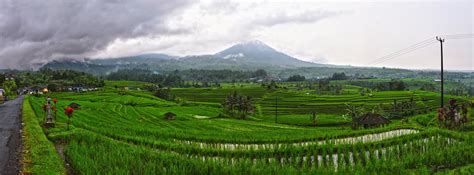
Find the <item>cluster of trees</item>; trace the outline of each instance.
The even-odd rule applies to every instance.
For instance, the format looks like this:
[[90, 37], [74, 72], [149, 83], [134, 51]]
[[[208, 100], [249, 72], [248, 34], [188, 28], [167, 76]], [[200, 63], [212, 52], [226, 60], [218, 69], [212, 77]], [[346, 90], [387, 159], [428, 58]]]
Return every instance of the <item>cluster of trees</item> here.
[[436, 87], [431, 83], [424, 83], [426, 84], [422, 84], [420, 88], [420, 90], [429, 91], [435, 91], [436, 89]]
[[165, 87], [155, 84], [147, 84], [143, 86], [143, 89], [149, 91], [153, 93], [153, 95], [159, 98], [166, 100], [175, 100], [176, 98], [171, 92], [171, 87]]
[[[391, 109], [388, 115], [388, 117], [393, 118], [400, 118], [414, 115], [418, 113], [427, 112], [428, 112], [426, 107], [424, 110], [423, 107], [420, 107], [420, 109], [417, 109], [416, 100], [415, 102], [413, 97], [412, 96], [409, 100], [405, 100], [401, 101], [394, 100], [393, 104], [391, 105]], [[416, 112], [419, 111], [421, 112]]]
[[322, 80], [318, 80], [318, 84], [317, 89], [316, 88], [318, 94], [322, 94], [326, 92], [329, 92], [335, 94], [340, 94], [342, 91], [343, 90], [342, 85], [338, 84], [331, 85], [329, 79], [320, 79]]
[[171, 92], [171, 88], [167, 87], [168, 88], [159, 88], [155, 89], [153, 93], [156, 97], [166, 100], [174, 100], [175, 98], [175, 97]]
[[263, 87], [265, 87], [270, 90], [277, 90], [275, 89], [280, 88], [276, 83], [276, 82], [272, 80], [270, 83], [266, 83], [264, 82], [260, 85]]
[[294, 75], [290, 76], [287, 80], [289, 82], [295, 82], [304, 81], [306, 80], [305, 76], [299, 75]]
[[[333, 74], [332, 77], [323, 79], [320, 80], [346, 80], [350, 78], [343, 72], [339, 73], [337, 72]], [[306, 79], [306, 77], [302, 75], [301, 75], [298, 74], [290, 76], [287, 80], [288, 82], [292, 82], [305, 81]]]
[[245, 119], [251, 114], [254, 112], [255, 108], [253, 105], [252, 99], [250, 96], [246, 96], [239, 94], [238, 93], [234, 91], [234, 92], [228, 95], [222, 103], [223, 108], [225, 113], [233, 117], [237, 117], [241, 119]]
[[6, 88], [8, 88], [9, 92], [16, 92], [17, 88], [34, 86], [39, 85], [46, 85], [50, 90], [54, 91], [58, 88], [62, 86], [88, 86], [103, 87], [105, 84], [103, 79], [93, 76], [93, 75], [82, 72], [70, 70], [54, 70], [47, 68], [43, 68], [37, 71], [16, 71], [8, 72], [9, 75], [13, 76], [13, 78], [8, 80], [5, 79], [5, 74], [1, 74], [0, 78], [1, 80], [0, 84]]
[[193, 81], [189, 82], [190, 81], [185, 81], [183, 85], [181, 86], [186, 87], [202, 88], [211, 87], [221, 87], [221, 86], [220, 82], [216, 82], [200, 81], [202, 82], [197, 81]]
[[347, 80], [348, 78], [345, 74], [344, 72], [339, 73], [337, 72], [333, 74], [331, 78], [331, 80]]
[[407, 89], [407, 85], [401, 80], [391, 79], [393, 80], [391, 80], [387, 82], [367, 81], [349, 81], [349, 84], [357, 86], [359, 86], [372, 89], [372, 90], [383, 91], [399, 91]]
[[255, 81], [261, 79], [268, 77], [266, 71], [261, 69], [254, 71], [244, 71], [222, 70], [199, 70], [195, 69], [183, 70], [181, 71], [177, 70], [170, 72], [163, 72], [159, 73], [154, 71], [142, 69], [121, 69], [117, 71], [110, 74], [106, 78], [109, 80], [122, 80], [137, 81], [148, 82], [158, 84], [169, 87], [220, 87], [220, 82], [249, 82], [253, 80]]
[[110, 74], [106, 77], [106, 79], [111, 80], [120, 80], [137, 81], [148, 82], [161, 85], [163, 86], [172, 87], [179, 87], [183, 85], [184, 81], [181, 76], [180, 76], [176, 74], [178, 73], [174, 72], [167, 74], [160, 74], [156, 72], [150, 71], [152, 70], [136, 69], [121, 69], [116, 72], [114, 72]]
[[387, 83], [389, 84], [383, 84], [381, 83], [376, 86], [376, 89], [380, 91], [389, 90], [395, 90], [399, 91], [407, 89], [406, 88], [406, 86], [404, 82], [400, 80], [393, 80], [389, 82]]
[[43, 68], [36, 72], [26, 72], [23, 77], [20, 74], [19, 79], [24, 81], [19, 85], [23, 86], [25, 85], [45, 84], [49, 85], [54, 84], [58, 86], [92, 86], [101, 87], [105, 85], [104, 80], [87, 73], [77, 71], [69, 70], [54, 70], [47, 68]]
[[259, 69], [255, 71], [240, 71], [224, 69], [225, 70], [212, 70], [192, 69], [187, 70], [183, 70], [178, 72], [179, 75], [183, 77], [183, 79], [187, 81], [210, 82], [248, 82], [253, 80], [255, 81], [259, 79], [263, 79], [268, 76], [266, 71], [262, 69]]
[[454, 86], [456, 87], [449, 88], [445, 90], [445, 93], [448, 94], [462, 96], [466, 95], [467, 96], [474, 96], [474, 87], [470, 86]]
[[[0, 82], [0, 87], [4, 87], [3, 88], [6, 92], [6, 96], [9, 96], [14, 95], [17, 88], [16, 82], [13, 80], [5, 80], [5, 78], [3, 78], [4, 82], [3, 80], [1, 84]], [[4, 100], [2, 99], [0, 99], [0, 100]]]

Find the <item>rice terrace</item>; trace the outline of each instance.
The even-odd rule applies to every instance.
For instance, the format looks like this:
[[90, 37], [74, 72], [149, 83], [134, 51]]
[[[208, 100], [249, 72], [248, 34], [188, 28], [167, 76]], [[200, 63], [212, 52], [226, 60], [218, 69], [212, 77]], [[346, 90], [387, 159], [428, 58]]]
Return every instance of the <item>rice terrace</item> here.
[[402, 2], [342, 1], [337, 3], [322, 1], [224, 1], [98, 1], [71, 2], [53, 1], [49, 4], [23, 0], [0, 2], [0, 119], [0, 174], [213, 174], [474, 174], [474, 72], [472, 44], [472, 1], [410, 1]]

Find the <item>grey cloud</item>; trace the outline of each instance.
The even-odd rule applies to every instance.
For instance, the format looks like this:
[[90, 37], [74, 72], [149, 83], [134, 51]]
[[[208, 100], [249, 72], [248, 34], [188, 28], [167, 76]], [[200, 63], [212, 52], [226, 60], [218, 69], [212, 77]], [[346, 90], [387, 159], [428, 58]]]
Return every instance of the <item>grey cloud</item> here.
[[205, 9], [206, 9], [206, 12], [212, 14], [230, 14], [236, 12], [237, 7], [238, 9], [239, 4], [230, 0], [220, 0], [218, 1], [211, 1], [210, 3], [202, 4], [200, 8]]
[[105, 48], [116, 39], [126, 39], [145, 36], [155, 36], [187, 33], [187, 29], [172, 28], [167, 25], [167, 19], [176, 12], [189, 4], [188, 0], [136, 0], [132, 1], [122, 0], [50, 0], [46, 1], [36, 0], [2, 0], [0, 4], [0, 68], [28, 68], [35, 64], [40, 64], [53, 59], [66, 57], [77, 58], [93, 54]]
[[313, 10], [309, 11], [305, 11], [300, 13], [294, 14], [290, 14], [283, 11], [281, 11], [271, 14], [264, 16], [257, 17], [256, 19], [252, 21], [252, 25], [269, 27], [281, 24], [292, 23], [311, 23], [319, 21], [323, 19], [333, 17], [341, 14], [341, 12], [334, 11], [318, 10]]

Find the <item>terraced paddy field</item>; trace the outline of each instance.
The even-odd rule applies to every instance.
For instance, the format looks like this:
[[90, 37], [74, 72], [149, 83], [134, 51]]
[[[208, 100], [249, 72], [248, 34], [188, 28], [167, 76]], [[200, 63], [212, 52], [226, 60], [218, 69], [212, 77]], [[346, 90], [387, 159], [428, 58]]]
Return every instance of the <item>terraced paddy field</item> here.
[[[414, 121], [402, 124], [399, 120], [393, 120], [388, 126], [377, 128], [353, 130], [347, 123], [351, 122], [339, 116], [341, 112], [321, 110], [321, 117], [316, 126], [300, 124], [310, 122], [308, 113], [297, 111], [311, 108], [292, 108], [299, 105], [320, 106], [322, 110], [350, 100], [363, 104], [365, 97], [352, 99], [350, 94], [338, 96], [325, 97], [293, 91], [269, 91], [258, 86], [241, 87], [237, 86], [211, 89], [174, 89], [175, 94], [183, 100], [179, 102], [167, 101], [157, 98], [145, 91], [121, 91], [110, 88], [96, 92], [74, 93], [52, 93], [52, 97], [58, 98], [58, 108], [62, 109], [72, 102], [80, 103], [81, 109], [75, 111], [70, 130], [66, 129], [67, 118], [62, 112], [58, 112], [56, 127], [44, 130], [46, 137], [55, 144], [71, 172], [78, 174], [320, 174], [372, 174], [376, 173], [397, 174], [412, 173], [416, 174], [445, 173], [461, 171], [472, 172], [474, 140], [471, 123], [466, 126], [466, 131], [451, 131], [423, 126]], [[246, 120], [218, 117], [222, 112], [219, 102], [233, 90], [253, 96], [260, 111]], [[394, 99], [408, 98], [405, 95], [414, 95], [418, 98], [434, 99], [436, 93], [403, 91], [401, 92], [383, 92], [374, 95], [377, 102], [390, 102]], [[29, 106], [37, 123], [42, 123], [44, 115], [42, 108], [44, 97], [26, 97], [25, 105]], [[282, 102], [286, 102], [288, 107], [279, 109], [282, 113], [280, 120], [288, 122], [274, 123], [270, 103], [266, 104], [276, 95], [280, 97]], [[169, 111], [177, 114], [176, 120], [164, 120], [163, 115]], [[283, 98], [285, 93], [289, 99]], [[384, 100], [383, 95], [389, 99]]]

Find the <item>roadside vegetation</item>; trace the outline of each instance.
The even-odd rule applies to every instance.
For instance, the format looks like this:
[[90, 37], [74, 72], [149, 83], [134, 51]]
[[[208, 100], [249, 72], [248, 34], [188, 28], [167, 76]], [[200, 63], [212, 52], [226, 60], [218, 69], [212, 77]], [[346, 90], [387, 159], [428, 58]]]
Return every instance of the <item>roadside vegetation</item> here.
[[37, 117], [35, 113], [31, 107], [29, 98], [25, 98], [24, 103], [23, 101], [22, 116], [23, 129], [22, 136], [23, 146], [22, 157], [21, 161], [22, 165], [21, 172], [25, 174], [55, 174], [59, 175], [66, 174], [66, 170], [63, 165], [64, 165], [63, 161], [57, 153], [54, 145], [46, 136], [43, 132], [41, 125], [41, 118]]

